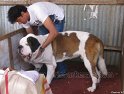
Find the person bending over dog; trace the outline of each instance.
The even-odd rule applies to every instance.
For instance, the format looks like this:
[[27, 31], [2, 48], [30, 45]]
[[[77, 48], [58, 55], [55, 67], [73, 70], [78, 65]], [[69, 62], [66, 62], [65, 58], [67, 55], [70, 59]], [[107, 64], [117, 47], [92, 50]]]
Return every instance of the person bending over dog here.
[[[44, 35], [49, 33], [49, 35], [46, 40], [42, 45], [42, 50], [43, 50], [55, 39], [58, 34], [58, 32], [62, 32], [64, 28], [64, 21], [65, 21], [64, 17], [64, 13], [63, 9], [58, 6], [55, 4], [48, 2], [38, 2], [36, 3], [35, 3], [27, 7], [26, 7], [23, 5], [16, 5], [10, 8], [8, 12], [8, 19], [12, 24], [16, 22], [18, 22], [20, 24], [26, 29], [27, 33], [33, 33], [33, 31], [31, 27], [32, 26], [38, 26], [38, 34]], [[66, 74], [67, 68], [65, 64], [66, 63], [61, 62], [59, 63], [57, 63], [57, 67], [58, 73], [56, 77], [59, 78], [64, 77]]]

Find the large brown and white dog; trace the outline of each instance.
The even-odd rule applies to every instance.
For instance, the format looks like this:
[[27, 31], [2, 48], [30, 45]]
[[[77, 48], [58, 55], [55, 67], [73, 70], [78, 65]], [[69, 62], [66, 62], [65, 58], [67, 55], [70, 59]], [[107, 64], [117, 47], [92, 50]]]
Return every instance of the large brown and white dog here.
[[[42, 64], [45, 63], [47, 67], [47, 76], [46, 76], [48, 83], [51, 83], [51, 81], [54, 76], [54, 74], [56, 66], [56, 62], [59, 62], [64, 60], [69, 59], [75, 58], [80, 56], [80, 57], [84, 62], [84, 64], [88, 71], [92, 79], [92, 86], [88, 88], [88, 91], [91, 92], [95, 91], [96, 87], [96, 84], [100, 82], [100, 72], [102, 72], [102, 74], [107, 75], [107, 71], [103, 56], [103, 52], [104, 48], [102, 41], [95, 36], [87, 32], [79, 31], [65, 31], [61, 33], [60, 33], [57, 37], [51, 44], [46, 47], [44, 51], [40, 55], [40, 47], [47, 37], [49, 35], [42, 36], [44, 35], [35, 36], [37, 35], [29, 34], [21, 39], [19, 45], [19, 51], [25, 61], [29, 61], [28, 62], [33, 64], [36, 68], [41, 68]], [[101, 71], [98, 71], [97, 66], [98, 65], [99, 70]], [[97, 62], [98, 60], [98, 64]]]

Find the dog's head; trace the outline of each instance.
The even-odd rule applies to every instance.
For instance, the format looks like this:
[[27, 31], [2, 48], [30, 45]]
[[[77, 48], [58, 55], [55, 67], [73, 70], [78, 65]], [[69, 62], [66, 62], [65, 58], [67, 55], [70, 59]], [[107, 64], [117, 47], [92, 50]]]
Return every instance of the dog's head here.
[[37, 38], [34, 34], [28, 34], [28, 35], [22, 38], [19, 43], [18, 50], [19, 54], [24, 58], [28, 56], [29, 58], [32, 54], [33, 53], [37, 50], [40, 45], [40, 44]]

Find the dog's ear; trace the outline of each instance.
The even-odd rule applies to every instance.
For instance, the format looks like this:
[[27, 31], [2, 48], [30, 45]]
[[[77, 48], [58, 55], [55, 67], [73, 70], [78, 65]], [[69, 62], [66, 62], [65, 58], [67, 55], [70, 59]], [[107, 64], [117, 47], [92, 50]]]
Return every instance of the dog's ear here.
[[39, 41], [35, 38], [33, 37], [28, 37], [27, 40], [28, 44], [30, 47], [33, 53], [34, 52], [38, 49], [38, 48], [40, 45]]

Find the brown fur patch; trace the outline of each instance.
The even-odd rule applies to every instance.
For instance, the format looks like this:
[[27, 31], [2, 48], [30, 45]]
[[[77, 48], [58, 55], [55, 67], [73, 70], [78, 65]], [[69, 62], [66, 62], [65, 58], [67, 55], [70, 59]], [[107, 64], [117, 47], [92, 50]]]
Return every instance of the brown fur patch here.
[[86, 55], [91, 64], [93, 73], [95, 77], [97, 77], [96, 72], [96, 68], [98, 57], [100, 54], [103, 58], [103, 51], [104, 47], [102, 41], [95, 36], [91, 34], [90, 33], [88, 40], [87, 40], [85, 45]]
[[53, 51], [55, 53], [53, 53], [56, 58], [62, 58], [63, 57], [63, 53], [66, 52], [66, 56], [71, 57], [75, 51], [76, 52], [78, 49], [79, 51], [79, 44], [80, 40], [77, 38], [76, 33], [72, 33], [68, 35], [66, 32], [65, 35], [59, 34], [56, 38], [52, 43]]

